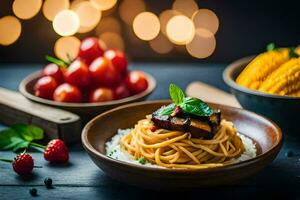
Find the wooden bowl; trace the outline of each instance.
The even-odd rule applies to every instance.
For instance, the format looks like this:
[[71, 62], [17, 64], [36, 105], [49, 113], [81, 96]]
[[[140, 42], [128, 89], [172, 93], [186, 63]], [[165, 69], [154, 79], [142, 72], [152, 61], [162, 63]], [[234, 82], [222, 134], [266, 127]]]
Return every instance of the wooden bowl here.
[[223, 118], [232, 121], [239, 132], [251, 138], [255, 141], [257, 149], [257, 156], [249, 160], [233, 164], [215, 168], [201, 169], [197, 170], [179, 169], [153, 168], [145, 166], [132, 164], [116, 160], [106, 156], [105, 147], [105, 143], [111, 139], [116, 134], [118, 129], [132, 128], [137, 121], [144, 118], [148, 114], [156, 110], [162, 106], [170, 103], [170, 101], [149, 101], [145, 102], [135, 103], [119, 107], [99, 115], [90, 121], [84, 128], [82, 132], [82, 142], [85, 149], [95, 164], [111, 177], [120, 181], [140, 187], [159, 190], [172, 189], [187, 189], [216, 186], [221, 185], [228, 185], [240, 180], [254, 175], [268, 164], [274, 160], [280, 149], [282, 144], [282, 134], [280, 128], [270, 120], [251, 112], [245, 110], [217, 104], [210, 104], [212, 107], [221, 109]]
[[35, 102], [41, 103], [47, 105], [63, 109], [78, 114], [81, 118], [83, 122], [86, 122], [94, 117], [99, 114], [105, 111], [116, 107], [122, 105], [129, 103], [141, 101], [145, 100], [154, 90], [156, 86], [156, 82], [154, 78], [150, 74], [143, 72], [148, 82], [148, 88], [144, 91], [138, 94], [125, 98], [119, 100], [115, 100], [106, 102], [92, 103], [74, 103], [58, 102], [41, 98], [34, 95], [34, 86], [36, 82], [41, 76], [41, 71], [38, 71], [29, 75], [24, 79], [23, 79], [19, 85], [19, 91], [27, 98]]
[[265, 116], [275, 121], [282, 129], [284, 133], [297, 136], [300, 139], [299, 131], [298, 122], [300, 110], [300, 97], [295, 97], [274, 95], [266, 93], [261, 92], [256, 90], [252, 90], [237, 84], [235, 81], [237, 77], [245, 67], [254, 57], [250, 56], [236, 61], [228, 66], [225, 70], [223, 74], [223, 78], [225, 82], [231, 89], [231, 91], [235, 96], [243, 108]]

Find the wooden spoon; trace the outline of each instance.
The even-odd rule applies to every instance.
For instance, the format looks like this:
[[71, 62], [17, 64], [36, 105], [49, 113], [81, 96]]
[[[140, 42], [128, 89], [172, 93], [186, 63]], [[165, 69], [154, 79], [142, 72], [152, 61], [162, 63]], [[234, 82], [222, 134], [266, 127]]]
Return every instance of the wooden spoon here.
[[1, 112], [0, 117], [0, 121], [6, 125], [10, 125], [18, 123], [34, 124], [40, 127], [45, 131], [46, 139], [61, 138], [67, 143], [72, 143], [80, 140], [81, 124], [79, 116], [70, 112], [36, 103], [33, 102], [27, 99], [17, 92], [0, 87], [0, 110]]
[[206, 84], [202, 82], [193, 82], [187, 86], [186, 90], [186, 94], [189, 96], [190, 96], [202, 99], [204, 101], [221, 104], [228, 105], [234, 107], [241, 108], [241, 106], [233, 95], [230, 94], [210, 85]]

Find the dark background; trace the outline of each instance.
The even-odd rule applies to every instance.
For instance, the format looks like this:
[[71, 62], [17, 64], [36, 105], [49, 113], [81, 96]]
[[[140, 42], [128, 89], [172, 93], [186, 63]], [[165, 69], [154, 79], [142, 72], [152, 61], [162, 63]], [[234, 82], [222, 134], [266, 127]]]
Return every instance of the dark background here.
[[[213, 10], [218, 16], [220, 23], [219, 29], [216, 35], [217, 45], [216, 49], [213, 55], [205, 59], [195, 59], [186, 53], [182, 53], [174, 50], [165, 55], [160, 55], [151, 50], [147, 42], [139, 40], [138, 44], [133, 45], [128, 37], [128, 31], [132, 28], [122, 23], [122, 35], [124, 38], [126, 52], [133, 61], [171, 61], [175, 62], [179, 61], [190, 62], [230, 62], [241, 57], [257, 53], [263, 51], [267, 43], [274, 42], [281, 46], [295, 46], [299, 44], [300, 38], [299, 1], [259, 0], [246, 1], [244, 0], [203, 0], [198, 2], [199, 8], [207, 8]], [[21, 36], [17, 42], [9, 46], [0, 46], [0, 63], [24, 63], [43, 62], [46, 54], [53, 54], [53, 46], [55, 42], [59, 37], [54, 31], [51, 23], [43, 15], [41, 10], [38, 15], [31, 19], [26, 21], [22, 20], [22, 31]], [[147, 10], [158, 14], [163, 10], [171, 8], [173, 0], [146, 0]], [[11, 14], [13, 15], [11, 7], [13, 0], [0, 0], [0, 17]], [[88, 35], [93, 36], [93, 32], [85, 34], [76, 34], [77, 37], [82, 38]], [[118, 18], [117, 7], [113, 15]]]

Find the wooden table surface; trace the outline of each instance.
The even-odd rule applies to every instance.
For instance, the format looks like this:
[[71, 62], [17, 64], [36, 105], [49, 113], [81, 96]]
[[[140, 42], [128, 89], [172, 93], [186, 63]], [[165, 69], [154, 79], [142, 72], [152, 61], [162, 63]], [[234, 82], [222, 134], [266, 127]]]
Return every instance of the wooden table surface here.
[[[204, 197], [211, 199], [229, 198], [233, 199], [237, 198], [250, 199], [260, 197], [264, 197], [267, 199], [300, 199], [300, 134], [298, 140], [294, 139], [285, 135], [283, 148], [275, 161], [256, 176], [242, 182], [237, 185], [231, 186], [225, 186], [207, 189], [201, 189], [194, 191], [161, 192], [144, 190], [115, 181], [108, 177], [99, 169], [93, 163], [83, 149], [80, 142], [76, 145], [70, 146], [70, 162], [66, 165], [52, 165], [44, 161], [42, 153], [30, 150], [37, 165], [43, 166], [43, 168], [34, 170], [34, 174], [29, 178], [25, 180], [16, 175], [13, 171], [10, 164], [0, 162], [0, 199], [31, 199], [29, 189], [33, 187], [37, 188], [39, 194], [35, 199], [127, 199], [152, 199], [157, 198], [171, 199], [171, 197], [190, 199], [200, 199]], [[200, 80], [224, 90], [228, 91], [227, 87], [222, 80], [222, 71], [226, 65], [220, 64], [188, 64], [138, 63], [130, 67], [133, 69], [140, 69], [150, 73], [157, 79], [158, 87], [148, 99], [164, 99], [168, 98], [168, 86], [171, 82], [175, 83], [184, 88], [192, 81]], [[9, 65], [2, 64], [0, 67], [0, 86], [16, 90], [20, 81], [28, 74], [39, 69], [42, 65], [25, 65], [21, 64]], [[52, 177], [55, 189], [46, 189], [43, 182], [45, 177]], [[0, 157], [11, 158], [15, 155], [10, 152], [0, 151]], [[287, 158], [286, 153], [289, 151], [293, 152], [293, 156]], [[6, 127], [0, 124], [0, 128]]]

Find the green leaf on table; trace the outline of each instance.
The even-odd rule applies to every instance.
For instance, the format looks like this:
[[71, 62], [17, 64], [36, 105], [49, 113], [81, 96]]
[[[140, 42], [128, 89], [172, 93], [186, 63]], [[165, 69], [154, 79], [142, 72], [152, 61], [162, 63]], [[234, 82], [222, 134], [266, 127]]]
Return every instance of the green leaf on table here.
[[183, 102], [179, 105], [183, 112], [185, 113], [194, 115], [199, 116], [210, 116], [213, 112], [213, 110], [209, 107], [210, 106], [201, 100], [193, 97], [186, 97]]
[[176, 105], [178, 105], [183, 102], [183, 101], [185, 97], [184, 93], [178, 86], [174, 84], [170, 84], [169, 89], [169, 93], [171, 98]]
[[11, 127], [4, 130], [0, 131], [0, 150], [8, 150], [12, 149], [13, 151], [17, 151], [21, 149], [27, 149], [30, 144], [33, 140], [38, 140], [43, 139], [44, 135], [44, 133], [42, 129], [34, 125], [18, 124], [16, 124], [12, 126]]
[[0, 132], [0, 150], [5, 150], [11, 148], [11, 142], [12, 144], [11, 138], [16, 137], [19, 135], [12, 129], [9, 128], [1, 131]]
[[25, 140], [30, 142], [34, 140], [39, 140], [43, 138], [44, 137], [43, 130], [40, 128], [36, 126], [32, 125], [21, 124], [17, 124], [10, 127], [19, 134], [19, 136]]
[[295, 48], [296, 47], [290, 47], [289, 50], [289, 57], [292, 58], [297, 58], [300, 56], [296, 53]]
[[164, 106], [160, 108], [157, 112], [158, 115], [163, 116], [167, 115], [167, 116], [172, 114], [176, 107], [177, 106], [173, 103], [171, 104], [167, 105], [169, 106]]

